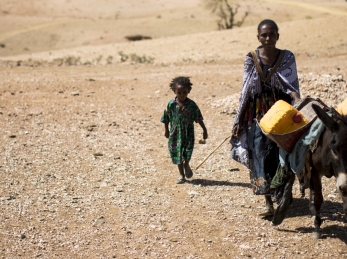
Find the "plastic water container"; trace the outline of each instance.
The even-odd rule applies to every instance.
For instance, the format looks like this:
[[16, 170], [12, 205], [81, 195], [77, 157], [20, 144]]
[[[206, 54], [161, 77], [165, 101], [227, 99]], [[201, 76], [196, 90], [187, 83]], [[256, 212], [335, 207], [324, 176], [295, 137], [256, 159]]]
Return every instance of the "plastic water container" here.
[[343, 102], [338, 105], [336, 109], [341, 115], [347, 115], [347, 97]]
[[295, 108], [293, 106], [282, 100], [279, 100], [273, 105], [263, 117], [260, 121], [259, 124], [262, 129], [265, 133], [284, 134], [292, 132], [304, 126], [308, 123], [308, 120]]

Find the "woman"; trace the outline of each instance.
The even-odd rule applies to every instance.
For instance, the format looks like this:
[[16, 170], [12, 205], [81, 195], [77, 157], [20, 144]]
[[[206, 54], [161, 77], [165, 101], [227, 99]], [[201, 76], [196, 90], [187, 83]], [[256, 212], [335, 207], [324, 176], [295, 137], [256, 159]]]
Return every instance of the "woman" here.
[[255, 52], [247, 53], [244, 64], [243, 85], [241, 93], [239, 106], [232, 131], [233, 135], [230, 142], [232, 144], [231, 153], [231, 158], [243, 164], [249, 169], [251, 183], [254, 194], [261, 195], [265, 195], [266, 204], [266, 208], [265, 212], [259, 215], [266, 216], [273, 215], [274, 211], [273, 203], [271, 198], [270, 189], [271, 180], [275, 174], [279, 161], [279, 149], [276, 144], [264, 135], [255, 120], [260, 120], [271, 106], [278, 100], [281, 99], [293, 104], [300, 100], [299, 85], [294, 54], [288, 50], [281, 50], [275, 47], [279, 38], [278, 27], [274, 21], [270, 20], [263, 20], [258, 26], [258, 32], [257, 37], [261, 45]]

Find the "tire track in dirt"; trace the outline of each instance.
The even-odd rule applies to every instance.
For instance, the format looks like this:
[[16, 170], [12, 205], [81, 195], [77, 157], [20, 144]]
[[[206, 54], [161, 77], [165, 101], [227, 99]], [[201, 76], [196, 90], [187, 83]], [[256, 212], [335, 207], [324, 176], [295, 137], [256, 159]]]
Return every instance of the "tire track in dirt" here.
[[279, 0], [281, 1], [275, 0], [264, 0], [267, 2], [275, 3], [285, 5], [303, 8], [306, 9], [327, 13], [334, 15], [340, 15], [347, 16], [347, 10], [338, 10], [329, 8], [315, 4], [316, 5], [313, 4], [301, 2], [293, 1], [285, 1]]
[[49, 27], [66, 23], [66, 22], [61, 21], [59, 22], [54, 21], [56, 22], [52, 22], [35, 25], [30, 27], [17, 30], [11, 31], [6, 33], [0, 34], [0, 41], [3, 41], [7, 39], [15, 36], [19, 34], [25, 33], [27, 32], [36, 30]]

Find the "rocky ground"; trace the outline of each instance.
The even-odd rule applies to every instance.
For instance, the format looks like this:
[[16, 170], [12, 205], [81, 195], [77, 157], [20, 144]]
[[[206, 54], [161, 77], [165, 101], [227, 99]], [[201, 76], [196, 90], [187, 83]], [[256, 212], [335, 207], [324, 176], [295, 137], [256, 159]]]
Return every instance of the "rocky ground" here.
[[[20, 37], [28, 36], [28, 31], [15, 30], [0, 34], [0, 38], [7, 46], [0, 58], [0, 176], [0, 258], [330, 258], [347, 258], [347, 231], [340, 198], [335, 190], [335, 179], [323, 179], [324, 202], [322, 209], [322, 240], [312, 238], [313, 223], [308, 210], [308, 193], [301, 199], [297, 180], [294, 186], [294, 200], [286, 218], [280, 226], [273, 227], [270, 220], [257, 216], [264, 206], [264, 197], [253, 195], [249, 183], [249, 176], [244, 167], [229, 158], [230, 146], [227, 141], [195, 172], [193, 178], [183, 185], [177, 185], [178, 170], [170, 161], [163, 125], [159, 121], [166, 104], [174, 96], [168, 86], [171, 79], [179, 75], [190, 76], [194, 86], [189, 97], [197, 102], [203, 113], [209, 136], [206, 144], [197, 144], [203, 132], [196, 126], [197, 141], [191, 164], [194, 169], [221, 143], [229, 136], [241, 87], [243, 56], [257, 45], [255, 30], [258, 20], [254, 24], [229, 31], [215, 31], [183, 34], [177, 31], [175, 36], [137, 42], [121, 42], [96, 46], [71, 47], [63, 49], [44, 47], [41, 52], [24, 53], [22, 44], [17, 56], [13, 50], [6, 49], [13, 40], [9, 35]], [[294, 16], [281, 15], [279, 47], [290, 49], [296, 54], [302, 96], [318, 97], [334, 108], [347, 97], [347, 70], [346, 59], [347, 41], [344, 30], [346, 20], [345, 7], [339, 1], [315, 2], [307, 0], [276, 3], [269, 1], [258, 3], [269, 15], [272, 10], [298, 10]], [[179, 11], [161, 11], [146, 20], [154, 24], [153, 17], [169, 13], [177, 19]], [[1, 11], [12, 12], [14, 1], [7, 0]], [[35, 26], [33, 39], [43, 32]], [[11, 13], [0, 17], [9, 23]]]
[[[343, 216], [341, 202], [335, 190], [334, 179], [324, 179], [323, 233], [321, 241], [311, 238], [313, 224], [309, 214], [307, 197], [301, 199], [296, 180], [294, 191], [294, 202], [283, 224], [273, 228], [268, 221], [256, 215], [263, 209], [263, 198], [252, 195], [247, 172], [243, 167], [229, 159], [229, 144], [225, 143], [194, 173], [194, 177], [184, 185], [174, 184], [179, 173], [168, 157], [163, 128], [159, 121], [163, 108], [172, 95], [166, 81], [183, 68], [128, 64], [118, 66], [91, 67], [17, 68], [1, 72], [4, 87], [1, 93], [1, 105], [0, 109], [2, 138], [1, 145], [1, 189], [0, 254], [5, 258], [177, 258], [286, 258], [290, 257], [321, 258], [332, 256], [339, 258], [347, 256], [346, 221]], [[217, 75], [202, 76], [199, 66], [185, 66], [194, 83], [191, 97], [199, 103], [204, 114], [210, 137], [205, 145], [196, 145], [192, 162], [194, 168], [220, 143], [228, 136], [237, 104], [237, 93], [233, 95], [228, 82], [217, 82], [212, 79]], [[335, 104], [346, 89], [345, 79], [340, 76], [312, 75], [301, 76], [303, 93], [315, 91], [316, 95]], [[319, 84], [330, 85], [329, 90], [317, 88]], [[205, 67], [211, 71], [219, 71], [215, 65]], [[200, 139], [202, 132], [198, 127], [195, 132]], [[114, 69], [122, 72], [115, 77]], [[214, 88], [208, 82], [214, 82]], [[333, 92], [333, 98], [327, 98]]]

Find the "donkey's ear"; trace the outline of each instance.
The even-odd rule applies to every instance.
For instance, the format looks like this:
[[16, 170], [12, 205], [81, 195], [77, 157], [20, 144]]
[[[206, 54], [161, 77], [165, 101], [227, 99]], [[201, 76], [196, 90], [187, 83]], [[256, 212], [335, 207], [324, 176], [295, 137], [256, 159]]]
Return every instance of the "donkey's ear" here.
[[312, 107], [316, 113], [318, 117], [326, 127], [332, 131], [336, 128], [337, 125], [335, 121], [327, 114], [325, 110], [320, 107], [320, 106], [316, 104], [312, 104]]

